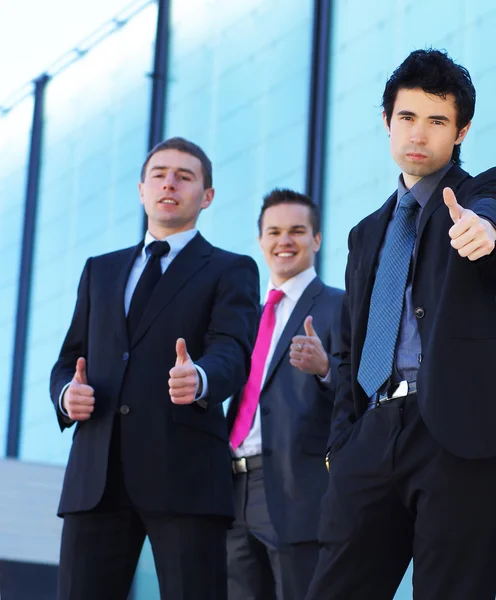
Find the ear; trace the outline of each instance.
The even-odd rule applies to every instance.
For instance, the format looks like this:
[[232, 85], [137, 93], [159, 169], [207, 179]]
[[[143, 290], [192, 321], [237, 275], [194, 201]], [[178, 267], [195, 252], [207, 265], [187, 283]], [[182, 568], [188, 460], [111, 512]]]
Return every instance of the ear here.
[[388, 124], [386, 112], [383, 109], [382, 113], [382, 117], [384, 126], [388, 134], [389, 136], [390, 134], [390, 125]]
[[144, 184], [141, 182], [138, 183], [138, 188], [140, 199], [141, 204], [144, 206], [144, 194], [143, 190]]
[[314, 248], [313, 248], [315, 253], [319, 251], [321, 246], [322, 239], [322, 235], [320, 232], [315, 235], [314, 236]]
[[455, 142], [455, 145], [459, 145], [463, 141], [467, 134], [471, 126], [471, 121], [469, 121], [469, 123], [459, 131], [458, 136]]
[[201, 209], [204, 209], [210, 206], [213, 200], [215, 193], [215, 192], [214, 188], [207, 188], [204, 193], [204, 196], [201, 205]]

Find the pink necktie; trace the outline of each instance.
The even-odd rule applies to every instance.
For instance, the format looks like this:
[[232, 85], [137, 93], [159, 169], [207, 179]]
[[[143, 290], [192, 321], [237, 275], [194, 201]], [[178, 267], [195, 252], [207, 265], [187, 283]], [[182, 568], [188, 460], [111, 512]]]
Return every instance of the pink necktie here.
[[243, 391], [237, 415], [230, 436], [231, 445], [234, 450], [245, 440], [250, 431], [259, 400], [263, 375], [275, 325], [275, 307], [285, 295], [283, 291], [271, 289], [262, 314], [254, 349], [251, 358], [251, 369], [249, 377]]

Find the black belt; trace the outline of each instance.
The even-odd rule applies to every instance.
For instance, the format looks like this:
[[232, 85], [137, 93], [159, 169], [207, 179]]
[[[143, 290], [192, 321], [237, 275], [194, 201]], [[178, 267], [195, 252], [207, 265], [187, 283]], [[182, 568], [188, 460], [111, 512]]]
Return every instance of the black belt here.
[[234, 474], [247, 473], [252, 471], [258, 469], [262, 468], [262, 454], [252, 456], [239, 458], [233, 458], [232, 463], [232, 470]]
[[391, 384], [384, 393], [376, 393], [371, 399], [367, 409], [377, 408], [387, 403], [399, 398], [402, 398], [417, 392], [416, 380], [408, 381], [403, 379], [400, 383]]

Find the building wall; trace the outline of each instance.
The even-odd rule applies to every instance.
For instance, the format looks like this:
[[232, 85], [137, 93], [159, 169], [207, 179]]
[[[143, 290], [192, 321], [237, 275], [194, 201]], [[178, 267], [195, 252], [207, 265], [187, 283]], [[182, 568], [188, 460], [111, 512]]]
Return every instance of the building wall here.
[[[48, 395], [48, 377], [72, 315], [79, 277], [87, 257], [136, 243], [142, 235], [143, 213], [136, 193], [139, 170], [147, 149], [153, 52], [157, 10], [153, 3], [75, 64], [49, 82], [46, 89], [41, 173], [25, 375], [19, 463], [0, 462], [0, 471], [37, 460], [60, 474], [71, 444], [70, 431], [60, 436]], [[260, 266], [263, 287], [269, 277], [258, 247], [256, 223], [263, 195], [275, 186], [303, 190], [305, 184], [311, 60], [313, 0], [171, 0], [171, 28], [167, 87], [166, 136], [182, 135], [202, 145], [214, 163], [215, 203], [200, 217], [200, 230], [212, 243], [253, 256]], [[491, 0], [438, 0], [434, 3], [423, 0], [334, 0], [332, 14], [325, 182], [322, 275], [327, 284], [342, 286], [349, 229], [364, 216], [381, 205], [396, 185], [398, 170], [390, 156], [381, 116], [381, 96], [386, 79], [411, 50], [431, 46], [443, 48], [470, 70], [478, 93], [476, 118], [461, 151], [467, 169], [476, 174], [496, 162], [492, 145], [496, 124], [492, 107], [496, 89], [496, 53], [489, 52], [496, 23], [496, 11]], [[0, 251], [3, 258], [0, 281], [0, 456], [5, 456], [25, 195], [27, 166], [33, 102], [29, 97], [0, 120]], [[23, 548], [47, 537], [56, 548], [59, 529], [48, 531], [30, 521], [32, 529], [18, 539], [0, 536], [0, 560], [22, 548], [17, 559], [54, 564], [57, 555], [22, 557]], [[134, 600], [159, 598], [151, 550], [146, 544], [138, 570], [134, 590]], [[0, 504], [16, 505], [16, 494], [30, 496], [26, 488], [0, 493]], [[411, 598], [410, 570], [396, 600]], [[38, 485], [38, 471], [25, 471], [26, 484]], [[55, 504], [40, 505], [45, 520], [53, 517]]]

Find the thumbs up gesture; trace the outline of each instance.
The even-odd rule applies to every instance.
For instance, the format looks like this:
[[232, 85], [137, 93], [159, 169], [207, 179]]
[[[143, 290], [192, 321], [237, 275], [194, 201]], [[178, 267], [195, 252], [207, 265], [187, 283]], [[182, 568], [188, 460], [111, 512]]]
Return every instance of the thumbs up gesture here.
[[197, 394], [200, 381], [197, 369], [187, 351], [185, 339], [179, 338], [176, 343], [176, 361], [175, 366], [169, 371], [169, 392], [171, 400], [174, 404], [190, 404], [194, 402]]
[[330, 367], [328, 356], [323, 347], [322, 343], [313, 326], [313, 316], [307, 316], [304, 322], [304, 330], [306, 335], [294, 336], [290, 348], [290, 363], [297, 368], [306, 373], [319, 376], [323, 378], [327, 376]]
[[443, 191], [444, 202], [448, 209], [451, 218], [454, 224], [449, 231], [449, 235], [451, 239], [451, 246], [458, 251], [459, 255], [473, 261], [490, 254], [494, 250], [496, 239], [496, 230], [490, 222], [458, 204], [456, 197], [452, 189], [447, 187]]
[[62, 401], [62, 405], [72, 421], [84, 421], [89, 419], [94, 409], [95, 400], [94, 395], [94, 389], [88, 385], [86, 370], [86, 360], [81, 357], [77, 360], [75, 373], [71, 382], [65, 391]]

